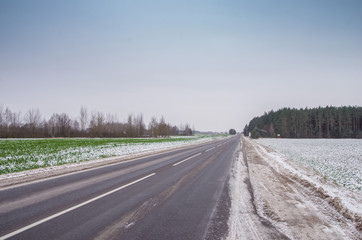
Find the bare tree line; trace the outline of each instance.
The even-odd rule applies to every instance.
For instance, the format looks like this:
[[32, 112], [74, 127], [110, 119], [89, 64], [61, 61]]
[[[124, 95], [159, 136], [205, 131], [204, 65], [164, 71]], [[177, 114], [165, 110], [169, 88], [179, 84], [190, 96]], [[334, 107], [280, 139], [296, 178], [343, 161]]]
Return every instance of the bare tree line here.
[[0, 106], [0, 138], [36, 138], [59, 137], [102, 137], [106, 138], [131, 137], [166, 137], [180, 135], [192, 135], [192, 131], [189, 124], [181, 125], [180, 128], [175, 125], [168, 124], [163, 116], [159, 120], [155, 117], [152, 117], [148, 125], [145, 124], [142, 114], [135, 115], [129, 114], [126, 122], [120, 122], [116, 114], [107, 114], [97, 111], [89, 112], [86, 107], [81, 107], [79, 117], [75, 119], [71, 119], [66, 113], [55, 113], [47, 120], [43, 117], [38, 109], [29, 109], [23, 117], [21, 112], [13, 112], [7, 107]]

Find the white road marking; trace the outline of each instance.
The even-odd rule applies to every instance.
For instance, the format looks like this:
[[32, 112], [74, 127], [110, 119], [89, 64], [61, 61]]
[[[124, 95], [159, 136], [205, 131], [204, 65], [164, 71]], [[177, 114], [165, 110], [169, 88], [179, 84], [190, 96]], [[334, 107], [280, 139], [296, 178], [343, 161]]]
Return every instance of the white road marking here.
[[202, 153], [197, 153], [199, 154], [196, 154], [192, 156], [177, 163], [173, 164], [173, 166], [176, 166], [182, 163], [195, 157], [201, 154]]
[[0, 236], [0, 240], [3, 240], [11, 237], [25, 231], [43, 223], [62, 215], [69, 212], [81, 207], [85, 205], [95, 201], [111, 194], [118, 191], [130, 186], [134, 184], [144, 180], [156, 174], [155, 172], [144, 177], [124, 185], [120, 187], [103, 194], [98, 196], [79, 204], [55, 214], [43, 219], [24, 227], [8, 234], [1, 237]]
[[204, 151], [207, 152], [213, 149], [215, 149], [215, 147], [213, 147]]

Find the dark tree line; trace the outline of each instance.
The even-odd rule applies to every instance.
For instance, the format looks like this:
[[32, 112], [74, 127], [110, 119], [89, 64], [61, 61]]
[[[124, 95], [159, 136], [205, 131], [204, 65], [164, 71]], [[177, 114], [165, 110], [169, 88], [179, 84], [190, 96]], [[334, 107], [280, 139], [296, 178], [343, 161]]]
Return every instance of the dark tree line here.
[[273, 111], [266, 113], [262, 116], [253, 118], [248, 125], [245, 126], [244, 130], [244, 134], [247, 135], [250, 133], [252, 138], [264, 137], [302, 138], [362, 138], [362, 107], [357, 106], [339, 107], [327, 107], [321, 108], [323, 107], [308, 109], [309, 108], [300, 109], [283, 108], [275, 112]]
[[234, 129], [230, 129], [229, 132], [230, 135], [235, 135], [236, 134], [236, 130]]
[[101, 112], [93, 112], [89, 114], [87, 109], [82, 106], [79, 117], [75, 119], [71, 119], [66, 113], [55, 113], [47, 120], [42, 117], [39, 110], [35, 109], [31, 109], [23, 116], [18, 112], [13, 112], [8, 108], [0, 107], [0, 138], [36, 138], [59, 137], [99, 137], [103, 138], [134, 137], [166, 137], [179, 135], [188, 136], [193, 134], [189, 124], [181, 125], [180, 128], [166, 122], [164, 116], [159, 120], [153, 116], [147, 127], [144, 122], [142, 114], [135, 116], [131, 114], [128, 117], [126, 122], [121, 122], [115, 114], [104, 114]]

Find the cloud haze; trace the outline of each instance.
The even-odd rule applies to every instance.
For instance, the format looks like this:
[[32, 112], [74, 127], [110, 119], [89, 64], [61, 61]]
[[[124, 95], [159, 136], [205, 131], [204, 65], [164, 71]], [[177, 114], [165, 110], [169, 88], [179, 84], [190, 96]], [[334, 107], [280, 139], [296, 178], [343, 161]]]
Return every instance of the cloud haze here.
[[65, 112], [77, 118], [81, 106], [107, 113], [116, 113], [122, 121], [130, 113], [143, 113], [147, 122], [151, 116], [160, 117], [164, 115], [167, 121], [176, 124], [188, 122], [200, 130], [227, 131], [230, 127], [240, 131], [251, 118], [266, 111], [283, 107], [312, 107], [330, 105], [362, 105], [362, 1], [339, 1], [177, 1], [35, 1], [19, 1], [0, 1], [0, 103], [16, 111], [24, 112], [31, 108], [39, 108], [44, 117], [56, 112]]

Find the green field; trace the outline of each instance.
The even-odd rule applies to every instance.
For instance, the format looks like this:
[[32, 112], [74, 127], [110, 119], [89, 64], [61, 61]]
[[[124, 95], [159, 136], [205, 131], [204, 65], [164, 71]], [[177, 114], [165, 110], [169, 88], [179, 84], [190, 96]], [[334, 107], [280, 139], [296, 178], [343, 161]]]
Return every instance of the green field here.
[[203, 141], [216, 136], [197, 136], [196, 137], [164, 138], [140, 138], [134, 139], [114, 138], [110, 139], [94, 138], [36, 139], [0, 139], [0, 174], [16, 172], [43, 167], [53, 166], [102, 158], [116, 156], [120, 156], [129, 154], [181, 145], [193, 142]]

